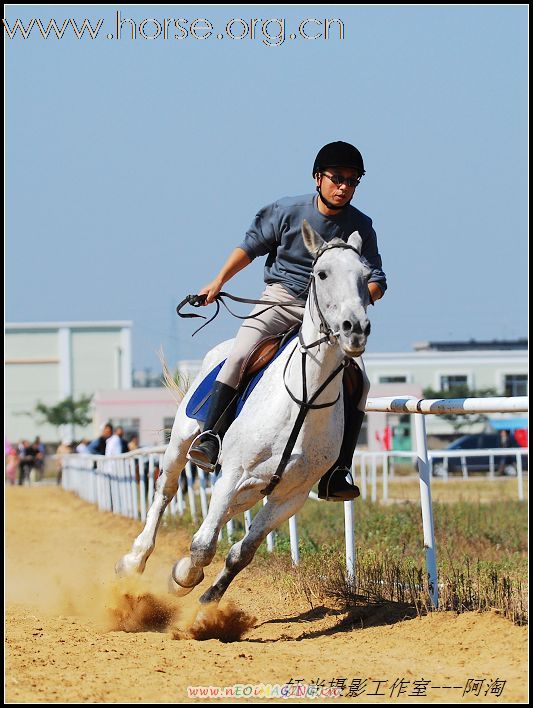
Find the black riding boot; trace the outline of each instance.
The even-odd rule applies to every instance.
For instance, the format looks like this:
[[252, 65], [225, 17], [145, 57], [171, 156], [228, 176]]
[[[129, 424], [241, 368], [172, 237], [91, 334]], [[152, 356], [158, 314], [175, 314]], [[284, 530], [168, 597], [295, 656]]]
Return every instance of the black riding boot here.
[[215, 381], [203, 433], [197, 437], [189, 450], [187, 457], [200, 468], [209, 471], [214, 470], [218, 460], [222, 439], [234, 419], [237, 390], [223, 383]]
[[351, 474], [352, 459], [364, 418], [365, 413], [358, 409], [356, 405], [345, 397], [345, 429], [339, 457], [336, 463], [321, 479], [318, 486], [318, 497], [325, 500], [334, 501], [346, 501], [356, 499], [360, 494], [359, 487], [348, 482], [345, 477]]

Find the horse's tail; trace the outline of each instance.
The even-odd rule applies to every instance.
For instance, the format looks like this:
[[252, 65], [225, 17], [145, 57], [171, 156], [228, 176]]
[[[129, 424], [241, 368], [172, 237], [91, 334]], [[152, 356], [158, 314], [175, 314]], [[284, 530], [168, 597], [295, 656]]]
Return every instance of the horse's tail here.
[[186, 394], [190, 384], [189, 378], [177, 371], [173, 376], [167, 364], [162, 347], [158, 353], [162, 368], [163, 383], [171, 392], [177, 403], [180, 403]]

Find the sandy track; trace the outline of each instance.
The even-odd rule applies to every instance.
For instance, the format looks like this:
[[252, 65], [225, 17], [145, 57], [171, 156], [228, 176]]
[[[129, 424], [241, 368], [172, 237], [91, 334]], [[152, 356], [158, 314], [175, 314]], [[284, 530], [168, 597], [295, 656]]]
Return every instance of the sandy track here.
[[[308, 683], [346, 679], [344, 697], [329, 700], [340, 702], [449, 702], [527, 702], [527, 629], [515, 626], [493, 613], [456, 615], [444, 613], [383, 625], [374, 616], [374, 626], [357, 627], [333, 610], [322, 607], [310, 612], [308, 603], [289, 601], [251, 568], [244, 571], [228, 592], [228, 598], [256, 620], [240, 641], [180, 639], [196, 606], [200, 590], [183, 600], [170, 601], [180, 612], [166, 631], [109, 631], [109, 607], [119, 607], [126, 592], [150, 591], [164, 605], [169, 602], [164, 589], [171, 564], [189, 544], [184, 533], [160, 533], [157, 546], [142, 579], [134, 586], [117, 584], [113, 577], [114, 561], [127, 550], [141, 524], [100, 511], [58, 488], [49, 487], [17, 488], [6, 489], [7, 565], [6, 696], [7, 702], [84, 702], [173, 703], [188, 702], [187, 686], [232, 686], [236, 684], [283, 684], [291, 679]], [[463, 692], [470, 679], [480, 679], [480, 691]], [[202, 702], [219, 702], [222, 698], [196, 699]], [[220, 569], [217, 562], [208, 578]], [[355, 696], [358, 678], [361, 692]]]

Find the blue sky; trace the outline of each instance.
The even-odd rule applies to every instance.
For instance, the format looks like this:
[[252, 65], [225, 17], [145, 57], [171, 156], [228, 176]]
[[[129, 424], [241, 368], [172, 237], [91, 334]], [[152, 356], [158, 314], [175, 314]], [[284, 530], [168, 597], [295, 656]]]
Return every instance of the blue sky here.
[[[35, 23], [28, 38], [5, 38], [5, 193], [6, 321], [133, 320], [133, 367], [158, 369], [157, 351], [162, 344], [169, 362], [200, 357], [218, 341], [233, 336], [239, 323], [226, 313], [192, 339], [195, 320], [177, 320], [175, 304], [213, 279], [232, 248], [239, 244], [258, 209], [280, 197], [314, 191], [310, 168], [320, 146], [338, 138], [354, 143], [363, 153], [367, 172], [352, 203], [373, 219], [390, 289], [373, 311], [368, 352], [407, 351], [420, 340], [517, 338], [527, 335], [527, 30], [527, 6], [334, 6], [187, 6], [37, 5], [7, 7], [6, 16], [11, 30], [17, 18], [27, 26], [32, 18], [61, 25], [65, 19], [103, 21], [97, 39], [76, 39], [69, 26], [61, 39], [41, 37]], [[141, 22], [146, 36], [154, 35], [165, 18], [191, 21], [205, 17], [214, 29], [206, 39], [172, 39], [177, 29], [149, 40], [139, 36]], [[237, 295], [258, 298], [263, 286], [263, 261], [258, 259], [224, 288]], [[342, 19], [345, 35], [311, 40], [297, 35], [302, 19]], [[117, 11], [136, 22], [137, 38], [114, 38]], [[224, 32], [227, 21], [239, 18], [230, 28], [234, 35], [247, 31], [254, 17], [256, 36], [233, 40]], [[316, 22], [304, 25], [308, 35], [320, 31]], [[206, 35], [210, 27], [197, 22], [196, 35]], [[266, 40], [260, 29], [267, 19], [278, 20], [264, 27], [272, 39]], [[285, 21], [285, 40], [280, 39], [281, 20]]]

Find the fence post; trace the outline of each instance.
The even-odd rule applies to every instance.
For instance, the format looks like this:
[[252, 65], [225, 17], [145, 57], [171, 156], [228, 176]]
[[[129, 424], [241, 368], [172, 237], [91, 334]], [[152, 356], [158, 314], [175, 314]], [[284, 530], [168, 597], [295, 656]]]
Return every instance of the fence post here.
[[206, 488], [206, 476], [204, 470], [198, 467], [198, 475], [200, 490], [200, 500], [201, 504], [202, 518], [205, 519], [207, 515], [208, 511], [208, 506]]
[[294, 515], [289, 518], [289, 526], [290, 540], [291, 554], [293, 565], [298, 565], [300, 557], [299, 558], [299, 553], [298, 534], [296, 516]]
[[382, 498], [383, 502], [388, 502], [388, 485], [389, 469], [388, 462], [389, 458], [386, 452], [383, 454], [382, 467]]
[[523, 477], [522, 457], [520, 453], [516, 453], [517, 472], [518, 492], [518, 497], [520, 501], [524, 501]]
[[189, 508], [192, 519], [195, 523], [197, 519], [195, 498], [193, 486], [193, 479], [191, 466], [189, 461], [187, 464], [185, 469], [187, 478], [188, 488], [188, 492]]
[[428, 459], [426, 429], [424, 416], [420, 414], [413, 414], [416, 436], [417, 451], [420, 486], [422, 518], [423, 523], [424, 545], [426, 552], [426, 567], [432, 604], [438, 609], [438, 583], [434, 533], [430, 480]]
[[372, 456], [372, 481], [371, 502], [377, 502], [377, 459], [375, 453]]
[[136, 461], [139, 475], [139, 484], [140, 506], [140, 511], [141, 519], [144, 523], [146, 520], [146, 493], [147, 493], [145, 481], [144, 469], [145, 461], [143, 457], [135, 457]]
[[245, 534], [248, 534], [252, 521], [252, 513], [250, 509], [249, 509], [244, 512], [244, 514]]
[[346, 564], [347, 582], [355, 588], [356, 572], [356, 558], [355, 535], [354, 510], [354, 501], [344, 501], [345, 527]]
[[[267, 550], [268, 552], [272, 552], [274, 548], [274, 537], [273, 532], [271, 532], [266, 536]], [[268, 501], [267, 497], [263, 497], [263, 506], [265, 506], [266, 505]]]

